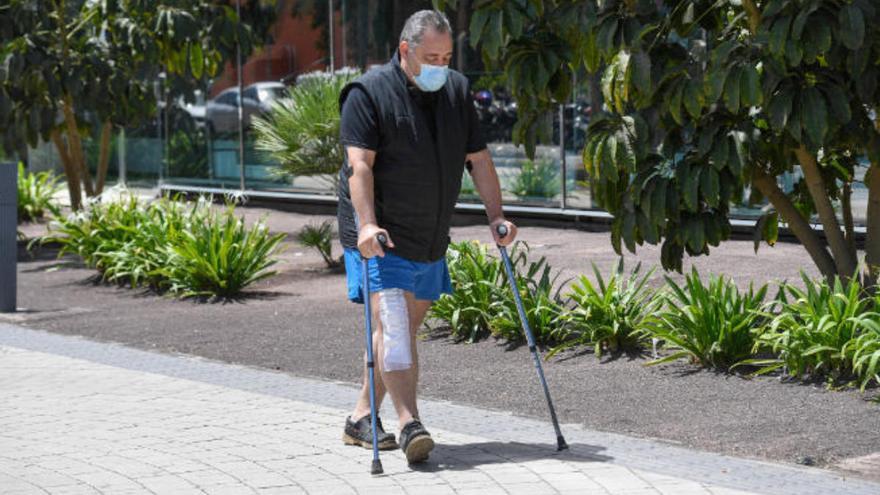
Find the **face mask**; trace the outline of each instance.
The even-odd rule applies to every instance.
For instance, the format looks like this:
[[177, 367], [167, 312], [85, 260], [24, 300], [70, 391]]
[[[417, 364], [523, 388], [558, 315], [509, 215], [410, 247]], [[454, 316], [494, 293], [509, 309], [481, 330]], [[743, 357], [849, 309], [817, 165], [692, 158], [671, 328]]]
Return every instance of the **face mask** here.
[[414, 76], [414, 81], [421, 90], [428, 92], [434, 92], [443, 87], [447, 79], [448, 71], [448, 66], [439, 66], [422, 63], [420, 75]]
[[446, 82], [448, 70], [448, 66], [438, 66], [426, 64], [422, 64], [420, 74], [414, 77], [414, 81], [423, 91], [432, 92], [436, 91], [442, 88]]

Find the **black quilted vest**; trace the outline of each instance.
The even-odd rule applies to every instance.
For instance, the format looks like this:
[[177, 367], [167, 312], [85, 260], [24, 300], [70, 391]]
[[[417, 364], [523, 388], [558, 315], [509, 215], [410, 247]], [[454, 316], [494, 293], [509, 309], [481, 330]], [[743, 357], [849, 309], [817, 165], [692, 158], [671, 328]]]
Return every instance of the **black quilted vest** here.
[[[362, 88], [369, 97], [378, 116], [380, 140], [373, 169], [375, 209], [378, 225], [388, 231], [396, 247], [391, 251], [399, 256], [414, 261], [426, 262], [439, 260], [444, 256], [449, 243], [450, 220], [460, 191], [462, 175], [465, 163], [468, 131], [467, 96], [468, 86], [466, 77], [450, 69], [446, 84], [438, 91], [434, 113], [436, 121], [436, 139], [432, 138], [425, 113], [409, 93], [406, 77], [396, 55], [389, 63], [369, 71], [344, 88], [340, 97], [340, 109], [352, 87]], [[346, 159], [340, 172], [338, 214], [340, 239], [344, 247], [357, 248], [357, 231], [348, 182], [351, 171]]]

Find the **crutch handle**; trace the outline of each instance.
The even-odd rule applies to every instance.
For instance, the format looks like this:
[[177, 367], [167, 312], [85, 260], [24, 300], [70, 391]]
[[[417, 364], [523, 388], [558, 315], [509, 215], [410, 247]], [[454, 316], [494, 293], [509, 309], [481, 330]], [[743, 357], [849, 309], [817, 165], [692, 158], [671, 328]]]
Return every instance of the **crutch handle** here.
[[503, 224], [499, 224], [496, 229], [498, 235], [502, 238], [506, 237], [508, 233], [508, 230], [507, 226]]
[[386, 235], [382, 233], [379, 233], [376, 237], [377, 241], [381, 244], [383, 248], [387, 247], [388, 239]]

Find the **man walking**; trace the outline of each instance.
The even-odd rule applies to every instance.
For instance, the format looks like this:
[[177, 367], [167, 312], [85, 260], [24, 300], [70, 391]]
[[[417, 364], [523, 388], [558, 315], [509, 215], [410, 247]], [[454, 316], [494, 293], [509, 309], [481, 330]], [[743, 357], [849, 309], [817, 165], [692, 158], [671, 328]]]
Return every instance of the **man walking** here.
[[[340, 172], [338, 220], [346, 267], [349, 299], [362, 304], [364, 297], [370, 297], [375, 324], [374, 353], [379, 372], [376, 377], [377, 410], [387, 389], [399, 418], [399, 445], [410, 463], [425, 461], [435, 444], [418, 415], [417, 394], [419, 370], [416, 334], [432, 302], [452, 290], [445, 255], [449, 242], [449, 228], [466, 164], [485, 206], [494, 241], [505, 246], [514, 240], [517, 229], [502, 216], [500, 183], [481, 132], [466, 77], [449, 69], [453, 46], [451, 28], [445, 14], [427, 9], [413, 14], [405, 23], [396, 54], [390, 62], [368, 72], [344, 88], [341, 95], [341, 139], [347, 159]], [[372, 447], [372, 438], [367, 368], [358, 402], [346, 423], [342, 440], [348, 444]], [[397, 448], [396, 439], [376, 421], [381, 449]], [[360, 257], [369, 258], [370, 294], [363, 294]], [[510, 234], [500, 239], [495, 229], [504, 224]], [[377, 238], [381, 233], [388, 239], [384, 248]]]

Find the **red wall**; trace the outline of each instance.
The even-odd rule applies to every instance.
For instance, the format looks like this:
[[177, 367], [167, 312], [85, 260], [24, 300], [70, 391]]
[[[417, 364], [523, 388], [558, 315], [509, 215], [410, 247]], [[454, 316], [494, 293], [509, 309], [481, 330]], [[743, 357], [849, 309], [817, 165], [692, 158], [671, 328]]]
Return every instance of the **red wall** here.
[[[249, 57], [243, 68], [243, 81], [245, 86], [255, 82], [270, 80], [277, 81], [288, 74], [327, 69], [325, 52], [316, 47], [317, 41], [322, 34], [321, 30], [311, 27], [312, 20], [310, 16], [293, 17], [290, 12], [290, 2], [284, 2], [285, 4], [273, 29], [274, 44], [265, 46]], [[225, 89], [238, 83], [234, 63], [228, 63], [224, 71], [217, 78], [211, 90], [211, 98]], [[337, 13], [334, 34], [334, 46], [335, 68], [342, 68], [342, 44], [341, 40], [342, 30], [339, 16]], [[323, 2], [315, 2], [321, 7]]]

